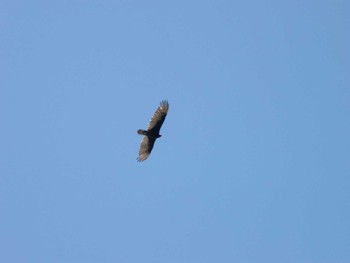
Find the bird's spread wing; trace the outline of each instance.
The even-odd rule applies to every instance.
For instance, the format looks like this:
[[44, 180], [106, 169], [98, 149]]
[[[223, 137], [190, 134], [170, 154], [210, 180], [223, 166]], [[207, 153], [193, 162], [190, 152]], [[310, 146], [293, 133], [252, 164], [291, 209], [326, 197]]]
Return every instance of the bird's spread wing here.
[[158, 107], [150, 121], [148, 128], [148, 131], [150, 131], [154, 132], [158, 134], [163, 123], [166, 117], [169, 107], [168, 101], [164, 100], [160, 103], [160, 106]]
[[147, 137], [149, 136], [144, 136], [141, 142], [139, 153], [139, 158], [138, 156], [137, 161], [141, 162], [147, 159], [149, 156], [151, 152], [155, 142], [155, 139], [151, 138]]

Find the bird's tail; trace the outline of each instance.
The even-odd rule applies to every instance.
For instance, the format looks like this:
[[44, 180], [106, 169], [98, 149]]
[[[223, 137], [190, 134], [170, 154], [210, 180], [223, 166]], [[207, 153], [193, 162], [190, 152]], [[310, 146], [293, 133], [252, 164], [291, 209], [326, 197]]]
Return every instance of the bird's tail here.
[[142, 135], [146, 135], [147, 133], [147, 131], [139, 129], [137, 132], [138, 134]]

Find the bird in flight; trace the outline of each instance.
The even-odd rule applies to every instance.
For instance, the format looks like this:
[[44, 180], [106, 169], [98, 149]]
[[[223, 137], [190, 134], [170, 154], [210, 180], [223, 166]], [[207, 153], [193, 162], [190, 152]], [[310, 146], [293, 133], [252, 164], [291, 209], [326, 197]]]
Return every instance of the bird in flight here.
[[153, 148], [155, 142], [157, 138], [162, 137], [159, 133], [161, 127], [167, 115], [169, 108], [169, 104], [167, 100], [163, 100], [163, 102], [162, 100], [159, 107], [158, 107], [150, 121], [149, 125], [147, 129], [148, 130], [142, 130], [140, 129], [136, 132], [141, 135], [144, 135], [143, 139], [142, 139], [139, 151], [139, 155], [137, 159], [138, 162], [142, 162], [148, 158]]

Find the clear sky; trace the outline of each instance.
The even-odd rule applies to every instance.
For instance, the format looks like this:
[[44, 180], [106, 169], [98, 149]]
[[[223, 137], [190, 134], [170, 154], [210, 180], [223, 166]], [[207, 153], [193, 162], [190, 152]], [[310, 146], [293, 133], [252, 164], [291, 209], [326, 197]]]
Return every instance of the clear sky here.
[[[0, 263], [135, 263], [288, 262], [350, 263], [350, 2], [345, 0], [313, 1], [238, 1], [212, 0], [145, 1], [121, 0], [91, 1], [87, 0], [39, 1], [1, 0], [0, 5]], [[145, 128], [162, 99], [169, 100], [170, 110], [150, 158], [141, 164], [136, 161], [141, 138], [136, 129]]]

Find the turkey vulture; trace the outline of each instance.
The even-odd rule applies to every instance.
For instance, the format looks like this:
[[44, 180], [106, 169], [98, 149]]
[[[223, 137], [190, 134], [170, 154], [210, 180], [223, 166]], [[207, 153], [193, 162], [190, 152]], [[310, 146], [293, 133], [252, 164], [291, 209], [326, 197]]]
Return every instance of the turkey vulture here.
[[167, 113], [169, 109], [169, 105], [167, 100], [163, 100], [163, 102], [162, 100], [159, 107], [158, 107], [150, 121], [149, 125], [147, 130], [143, 130], [139, 129], [137, 133], [144, 136], [141, 142], [139, 153], [139, 158], [138, 156], [137, 161], [141, 162], [147, 159], [149, 156], [151, 152], [155, 142], [157, 138], [162, 137], [159, 133], [161, 127], [166, 117]]

